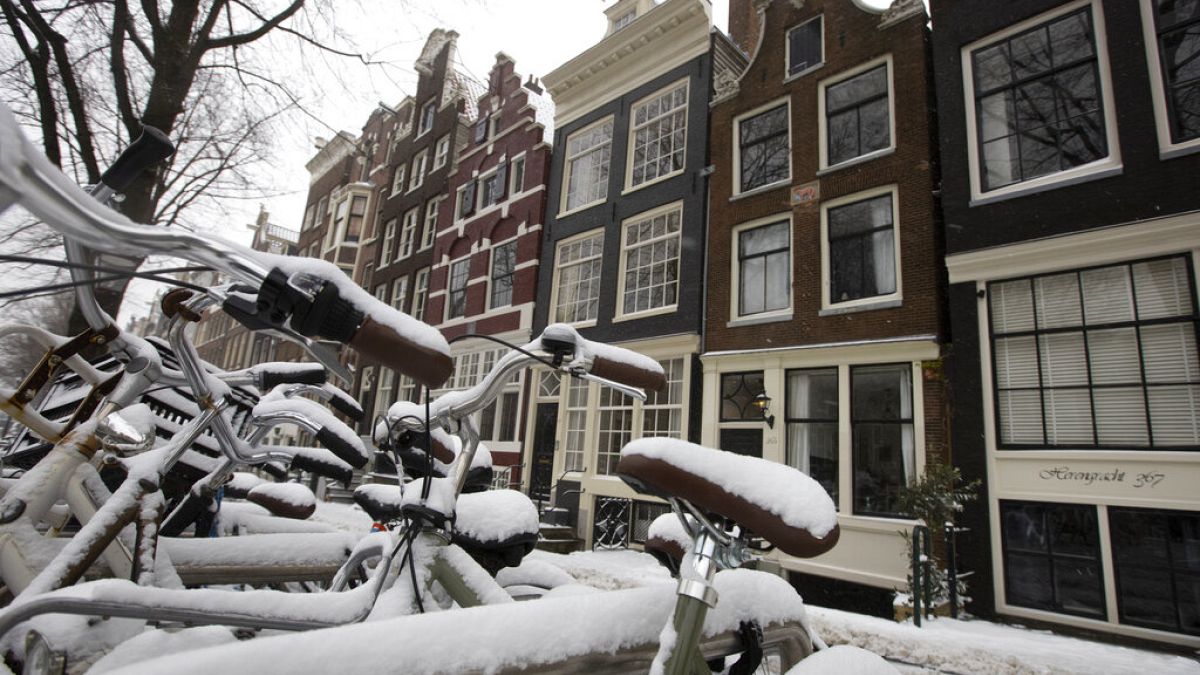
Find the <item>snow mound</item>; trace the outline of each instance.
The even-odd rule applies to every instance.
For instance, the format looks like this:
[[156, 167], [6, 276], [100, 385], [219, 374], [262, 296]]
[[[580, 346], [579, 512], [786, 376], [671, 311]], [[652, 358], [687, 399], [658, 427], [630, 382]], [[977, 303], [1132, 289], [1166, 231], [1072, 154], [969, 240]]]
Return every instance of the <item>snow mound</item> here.
[[879, 656], [861, 648], [845, 645], [840, 645], [814, 653], [787, 671], [786, 675], [898, 675], [898, 671]]

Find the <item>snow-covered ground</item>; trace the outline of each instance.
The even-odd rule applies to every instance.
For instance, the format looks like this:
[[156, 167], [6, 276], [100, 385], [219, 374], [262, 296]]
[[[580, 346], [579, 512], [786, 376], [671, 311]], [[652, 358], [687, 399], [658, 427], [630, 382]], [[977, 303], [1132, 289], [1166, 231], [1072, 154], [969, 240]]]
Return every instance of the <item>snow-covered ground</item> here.
[[[920, 629], [914, 625], [809, 605], [809, 615], [813, 628], [830, 645], [847, 644], [861, 647], [885, 657], [904, 672], [924, 672], [1008, 674], [1083, 675], [1110, 674], [1153, 675], [1200, 674], [1200, 660], [1058, 635], [1049, 632], [979, 620], [926, 619]], [[559, 555], [536, 551], [533, 556], [567, 570], [578, 582], [600, 588], [629, 588], [667, 575], [650, 556], [632, 551], [587, 552]]]

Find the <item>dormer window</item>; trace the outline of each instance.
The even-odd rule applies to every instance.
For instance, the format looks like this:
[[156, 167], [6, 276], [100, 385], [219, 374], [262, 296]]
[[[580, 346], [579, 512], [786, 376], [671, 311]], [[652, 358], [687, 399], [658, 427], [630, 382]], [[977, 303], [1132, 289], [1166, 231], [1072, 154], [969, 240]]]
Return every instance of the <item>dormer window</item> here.
[[420, 120], [419, 121], [417, 135], [419, 136], [429, 131], [433, 126], [436, 109], [436, 100], [431, 100], [422, 107]]
[[613, 20], [611, 33], [615, 33], [633, 22], [636, 17], [636, 10], [630, 10], [630, 11]]

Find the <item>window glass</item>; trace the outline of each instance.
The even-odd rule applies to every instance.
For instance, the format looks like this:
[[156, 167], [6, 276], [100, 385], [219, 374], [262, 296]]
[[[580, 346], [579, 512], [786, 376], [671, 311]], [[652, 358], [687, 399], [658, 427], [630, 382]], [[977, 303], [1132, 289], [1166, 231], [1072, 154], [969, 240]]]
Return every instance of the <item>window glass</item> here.
[[670, 306], [677, 303], [678, 284], [681, 207], [667, 212], [629, 222], [624, 227], [624, 285], [622, 305], [622, 313], [627, 314]]
[[429, 277], [429, 268], [423, 268], [416, 273], [414, 284], [413, 307], [412, 316], [418, 319], [424, 320], [424, 311], [428, 295]]
[[420, 209], [414, 208], [405, 213], [400, 239], [399, 252], [397, 259], [401, 259], [412, 255], [416, 233]]
[[602, 230], [595, 234], [559, 246], [556, 259], [557, 299], [555, 310], [555, 321], [571, 323], [597, 319], [602, 264], [601, 260], [604, 234]]
[[362, 232], [362, 227], [368, 200], [366, 196], [356, 196], [351, 197], [350, 211], [345, 238], [345, 242], [358, 242]]
[[604, 201], [607, 197], [611, 152], [613, 123], [610, 119], [604, 122], [572, 135], [567, 140], [565, 206], [564, 210], [570, 211], [592, 203]]
[[761, 421], [763, 418], [761, 410], [753, 404], [756, 397], [764, 393], [763, 374], [761, 370], [752, 372], [726, 373], [721, 376], [721, 404], [720, 421]]
[[469, 275], [469, 259], [463, 259], [452, 264], [450, 268], [449, 277], [448, 305], [447, 318], [463, 317], [466, 312], [467, 283]]
[[986, 191], [1075, 167], [1109, 156], [1100, 96], [1098, 67], [1090, 6], [971, 52], [982, 188]]
[[787, 72], [789, 76], [798, 74], [823, 63], [823, 18], [819, 16], [791, 29], [788, 33], [788, 54]]
[[787, 370], [786, 411], [787, 463], [813, 478], [824, 488], [837, 504], [838, 496], [839, 439], [838, 434], [839, 400], [837, 368]]
[[1200, 410], [1190, 402], [1200, 395], [1200, 361], [1196, 341], [1196, 319], [1187, 258], [1175, 257], [992, 283], [989, 287], [998, 426], [1001, 444], [1007, 447], [1197, 448], [1200, 444]]
[[830, 303], [836, 303], [896, 293], [896, 280], [892, 194], [880, 196], [829, 209], [827, 213], [830, 280]]
[[888, 65], [884, 64], [825, 88], [825, 108], [827, 135], [827, 163], [831, 166], [891, 146], [888, 77]]
[[590, 382], [581, 378], [570, 377], [566, 405], [566, 419], [564, 445], [564, 470], [569, 471], [584, 471], [584, 454], [589, 431], [587, 427], [587, 412]]
[[597, 473], [601, 475], [613, 475], [620, 457], [620, 451], [632, 438], [633, 399], [608, 387], [600, 387], [597, 422]]
[[770, 311], [785, 309], [790, 306], [790, 259], [788, 221], [781, 222], [743, 230], [738, 233], [738, 247], [739, 283], [738, 287], [739, 315], [744, 316]]
[[851, 367], [851, 437], [853, 469], [854, 512], [858, 514], [905, 518], [898, 505], [899, 491], [915, 478], [915, 458], [912, 391], [912, 368], [910, 364]]
[[636, 186], [683, 169], [686, 144], [688, 86], [686, 82], [637, 104], [633, 108], [631, 185]]
[[513, 283], [516, 261], [516, 240], [494, 247], [492, 251], [491, 290], [490, 307], [494, 308], [512, 304]]
[[436, 112], [436, 101], [431, 100], [424, 105], [422, 109], [418, 130], [418, 135], [425, 133], [431, 129], [433, 125]]
[[1105, 609], [1102, 569], [1100, 564], [1098, 532], [1095, 507], [1082, 505], [1000, 501], [1006, 601], [1012, 605], [1104, 619]]
[[384, 230], [384, 236], [382, 244], [380, 248], [380, 267], [387, 265], [391, 259], [391, 255], [397, 228], [397, 220], [393, 218], [386, 223]]
[[396, 279], [393, 283], [391, 307], [400, 311], [404, 311], [407, 298], [407, 288], [408, 276], [403, 276]]
[[427, 201], [425, 212], [425, 218], [422, 232], [421, 245], [421, 250], [427, 249], [433, 245], [436, 233], [437, 225], [437, 215], [440, 200], [436, 198]]
[[683, 376], [685, 360], [680, 358], [659, 362], [666, 374], [667, 384], [661, 391], [647, 391], [647, 399], [642, 405], [643, 414], [642, 437], [655, 437], [660, 436], [680, 438], [682, 431]]
[[524, 182], [525, 160], [523, 157], [512, 160], [511, 165], [511, 181], [510, 194], [518, 194], [524, 191]]
[[787, 105], [783, 104], [775, 108], [738, 121], [740, 177], [740, 191], [746, 191], [788, 179], [790, 174]]
[[1200, 138], [1200, 3], [1195, 0], [1157, 0], [1154, 4], [1160, 63], [1162, 67], [1163, 83], [1166, 96], [1172, 142], [1178, 143]]

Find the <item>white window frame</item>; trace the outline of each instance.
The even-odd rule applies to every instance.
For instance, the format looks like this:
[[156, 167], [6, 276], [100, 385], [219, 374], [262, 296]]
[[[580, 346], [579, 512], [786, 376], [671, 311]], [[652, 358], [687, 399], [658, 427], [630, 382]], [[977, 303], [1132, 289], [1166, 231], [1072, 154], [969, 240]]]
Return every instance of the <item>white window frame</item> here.
[[433, 165], [431, 170], [435, 170], [447, 164], [449, 154], [450, 134], [445, 134], [436, 141]]
[[378, 370], [378, 380], [375, 390], [374, 413], [372, 419], [385, 415], [388, 409], [395, 400], [394, 395], [395, 387], [396, 373], [389, 368], [381, 367]]
[[398, 222], [397, 218], [392, 218], [386, 224], [384, 230], [384, 235], [380, 250], [380, 260], [379, 267], [381, 268], [387, 265], [391, 262], [391, 250], [395, 239]]
[[[896, 123], [895, 100], [896, 96], [893, 55], [891, 53], [865, 62], [820, 81], [818, 85], [818, 129], [819, 167], [821, 171], [837, 169], [869, 161], [893, 153], [896, 148]], [[885, 147], [830, 165], [828, 155], [828, 123], [826, 109], [826, 93], [827, 89], [885, 64], [886, 71], [889, 124], [889, 144]]]
[[399, 249], [396, 260], [400, 260], [411, 256], [414, 253], [417, 223], [420, 218], [421, 209], [419, 206], [408, 210], [403, 217], [403, 224], [401, 229]]
[[[619, 230], [621, 241], [619, 264], [618, 286], [616, 296], [616, 308], [614, 321], [628, 320], [677, 311], [680, 291], [680, 277], [682, 272], [683, 214], [683, 201], [677, 201], [635, 215], [622, 221]], [[624, 312], [624, 299], [626, 288], [627, 258], [630, 248], [627, 242], [626, 227], [633, 223], [652, 219], [673, 212], [679, 212], [679, 227], [673, 236], [677, 239], [676, 274], [676, 287], [675, 302], [658, 307], [638, 311]], [[635, 249], [670, 239], [670, 234], [659, 238], [638, 243]]]
[[412, 191], [422, 186], [425, 178], [428, 150], [424, 149], [415, 155], [413, 159], [408, 191]]
[[[791, 320], [795, 305], [794, 291], [795, 281], [795, 238], [793, 217], [789, 211], [739, 224], [731, 230], [730, 317], [730, 326]], [[784, 308], [744, 315], [740, 315], [740, 268], [739, 253], [741, 232], [763, 226], [774, 224], [779, 222], [786, 222], [788, 234], [788, 304]]]
[[[686, 170], [688, 135], [688, 119], [691, 89], [689, 80], [685, 78], [674, 82], [632, 103], [629, 108], [629, 127], [627, 141], [627, 151], [624, 190], [630, 192], [668, 179], [681, 174]], [[682, 107], [670, 109], [669, 116], [682, 109], [684, 116], [683, 130], [684, 134], [682, 153], [682, 164], [680, 168], [650, 179], [643, 179], [640, 183], [634, 184], [633, 177], [636, 132], [641, 128], [657, 122], [667, 116], [660, 112], [659, 116], [649, 119], [640, 127], [634, 123], [636, 109], [654, 99], [679, 88], [681, 85], [684, 90], [684, 101]]]
[[395, 168], [391, 187], [390, 196], [401, 193], [404, 189], [407, 172], [407, 164], [400, 164]]
[[430, 268], [426, 267], [418, 270], [415, 274], [413, 288], [413, 300], [411, 316], [422, 321], [427, 303], [429, 294], [429, 286]]
[[[587, 259], [589, 263], [593, 259], [602, 259], [602, 252], [604, 247], [605, 227], [598, 227], [556, 242], [554, 254], [554, 261], [550, 308], [550, 322], [558, 322], [558, 306], [560, 291], [562, 268], [559, 263], [559, 258], [562, 248], [588, 238], [600, 235], [600, 244], [601, 252]], [[599, 315], [599, 309], [597, 309], [597, 316], [574, 322], [566, 322], [578, 327], [586, 327], [595, 325]], [[597, 304], [602, 296], [602, 286], [597, 292]], [[579, 261], [573, 261], [572, 266], [583, 264]], [[602, 283], [603, 268], [601, 265], [601, 273], [600, 282]]]
[[506, 199], [506, 191], [507, 185], [503, 185], [499, 186], [499, 195], [497, 200], [489, 203], [485, 199], [487, 194], [486, 185], [488, 180], [497, 177], [499, 169], [499, 165], [491, 170], [478, 176], [476, 181], [475, 214], [478, 214], [502, 204]]
[[427, 201], [425, 208], [425, 213], [422, 228], [422, 234], [419, 250], [423, 251], [429, 249], [433, 244], [436, 238], [437, 226], [437, 218], [441, 200], [441, 197], [434, 197]]
[[395, 309], [399, 311], [404, 311], [404, 305], [407, 298], [407, 288], [408, 276], [402, 276], [395, 279], [392, 284], [392, 296], [390, 305]]
[[[784, 75], [784, 81], [790, 81], [804, 76], [824, 66], [826, 61], [825, 56], [825, 25], [822, 14], [818, 14], [791, 27], [785, 32], [783, 69]], [[791, 33], [813, 22], [820, 21], [821, 25], [820, 37], [821, 57], [819, 62], [793, 74], [789, 73], [791, 58]]]
[[493, 297], [492, 293], [495, 276], [495, 270], [496, 254], [497, 249], [503, 246], [512, 245], [517, 246], [517, 237], [515, 236], [507, 240], [492, 244], [491, 251], [491, 257], [489, 261], [487, 279], [487, 305], [489, 310], [512, 306], [516, 288], [515, 283], [517, 273], [516, 252], [514, 248], [514, 262], [512, 275], [513, 281], [513, 285], [510, 291], [510, 297], [509, 301], [503, 305], [497, 305], [493, 304]]
[[[509, 163], [508, 174], [508, 195], [510, 196], [521, 194], [524, 190], [526, 161], [526, 157], [525, 153], [521, 153], [512, 158]], [[518, 173], [515, 168], [519, 166], [520, 168], [519, 174], [520, 178], [519, 185], [517, 179]]]
[[[444, 320], [463, 319], [469, 315], [467, 304], [469, 299], [468, 294], [471, 283], [470, 254], [450, 262], [447, 267], [446, 288], [444, 308]], [[461, 292], [463, 297], [462, 314], [452, 314], [451, 305], [451, 295], [456, 292]], [[462, 286], [456, 289], [453, 285], [455, 268], [465, 268]]]
[[373, 294], [376, 299], [385, 304], [388, 304], [388, 284], [383, 283], [376, 286]]
[[[966, 141], [972, 205], [1044, 190], [1093, 178], [1100, 178], [1120, 172], [1122, 167], [1115, 106], [1113, 98], [1111, 69], [1107, 47], [1107, 35], [1103, 10], [1100, 0], [1077, 0], [1008, 27], [965, 46], [960, 51], [963, 81], [964, 109], [966, 117]], [[1101, 104], [1105, 123], [1109, 155], [1089, 163], [983, 192], [979, 164], [980, 158], [973, 78], [972, 52], [1023, 31], [1077, 10], [1086, 6], [1091, 7]]]
[[1200, 151], [1200, 137], [1180, 142], [1174, 142], [1171, 138], [1171, 129], [1166, 90], [1164, 82], [1165, 75], [1162, 65], [1155, 18], [1154, 0], [1139, 0], [1140, 5], [1144, 40], [1146, 48], [1146, 58], [1149, 75], [1156, 122], [1156, 128], [1161, 160], [1193, 152]]
[[[870, 309], [881, 305], [894, 306], [902, 301], [901, 244], [898, 185], [892, 184], [848, 195], [822, 203], [820, 217], [822, 294], [821, 301], [822, 310]], [[828, 211], [837, 207], [878, 197], [883, 195], [890, 195], [892, 208], [893, 252], [895, 276], [895, 291], [891, 293], [835, 303], [831, 298], [831, 290], [832, 284], [830, 259]]]
[[[612, 144], [616, 129], [615, 116], [610, 115], [594, 122], [568, 135], [564, 142], [564, 155], [563, 172], [559, 210], [559, 216], [575, 213], [607, 201], [608, 197], [608, 183], [604, 183], [604, 193], [602, 197], [589, 202], [583, 203], [568, 209], [569, 189], [575, 158], [566, 154], [572, 138], [592, 131], [597, 127], [610, 124], [613, 128], [608, 141], [609, 155], [608, 161], [609, 171], [608, 181], [611, 182], [612, 174]], [[603, 144], [588, 149], [584, 154], [595, 152], [601, 148]]]
[[[436, 96], [422, 105], [418, 113], [420, 118], [417, 121], [417, 132], [416, 137], [419, 137], [432, 130], [436, 120], [436, 109], [437, 103]], [[431, 111], [427, 116], [426, 111]]]
[[[738, 115], [734, 118], [732, 126], [732, 163], [733, 169], [731, 183], [733, 196], [756, 194], [762, 192], [772, 190], [790, 183], [794, 172], [792, 152], [793, 143], [791, 131], [792, 127], [791, 96], [785, 96]], [[787, 122], [788, 170], [787, 176], [779, 180], [746, 190], [742, 189], [741, 153], [740, 128], [742, 121], [759, 115], [781, 106], [785, 106]]]

